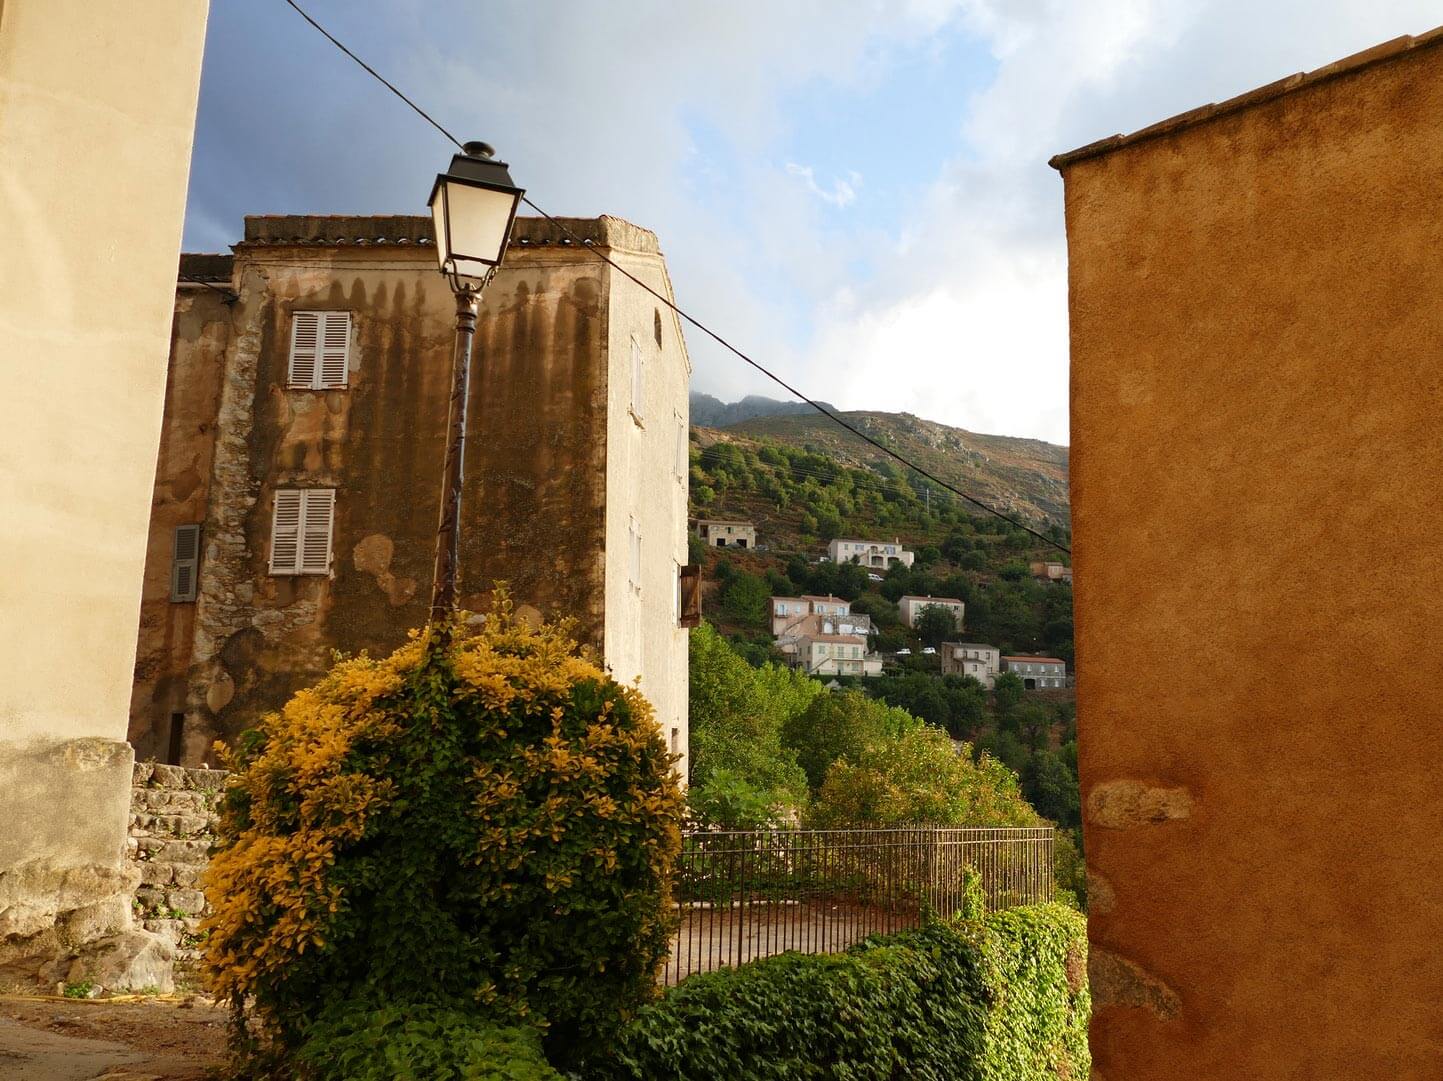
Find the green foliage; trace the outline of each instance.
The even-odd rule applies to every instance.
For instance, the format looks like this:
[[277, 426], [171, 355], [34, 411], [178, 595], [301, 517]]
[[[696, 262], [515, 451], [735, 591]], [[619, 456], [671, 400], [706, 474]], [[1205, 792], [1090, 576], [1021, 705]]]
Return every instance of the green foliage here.
[[726, 807], [728, 800], [707, 795], [707, 789], [717, 772], [726, 770], [733, 792], [740, 786], [758, 795], [779, 811], [798, 808], [806, 801], [806, 778], [792, 753], [782, 745], [781, 730], [787, 718], [802, 711], [816, 697], [824, 692], [820, 684], [793, 670], [772, 663], [753, 669], [710, 624], [704, 623], [690, 634], [690, 684], [691, 804], [694, 815], [704, 807]]
[[995, 677], [993, 689], [993, 697], [996, 709], [999, 715], [1005, 716], [1021, 702], [1025, 689], [1022, 679], [1014, 672], [1002, 672]]
[[758, 787], [733, 770], [719, 767], [710, 773], [705, 784], [691, 786], [688, 792], [688, 808], [696, 824], [711, 828], [734, 830], [752, 830], [776, 827], [792, 805], [789, 800], [791, 794], [781, 795], [774, 789]]
[[720, 596], [723, 611], [731, 620], [747, 626], [762, 627], [767, 626], [770, 591], [768, 584], [764, 579], [745, 571], [737, 571], [729, 576]]
[[87, 980], [65, 983], [63, 990], [63, 997], [70, 999], [86, 999], [90, 998], [95, 988], [93, 981]]
[[338, 1011], [337, 1016], [324, 1018], [311, 1028], [297, 1058], [300, 1081], [544, 1081], [562, 1081], [562, 1076], [549, 1066], [542, 1052], [539, 1030], [533, 1028], [501, 1027], [478, 1021], [475, 1015], [442, 1008], [390, 1006], [372, 1010]]
[[901, 733], [897, 738], [872, 741], [851, 761], [839, 758], [831, 766], [808, 812], [808, 824], [818, 828], [924, 823], [948, 826], [1034, 826], [1042, 824], [1034, 810], [1023, 800], [1014, 774], [1004, 765], [984, 755], [974, 763], [970, 747], [963, 743], [960, 753], [943, 731], [923, 725]]
[[293, 1050], [328, 1010], [437, 1007], [544, 1024], [548, 1049], [559, 1062], [607, 1035], [654, 992], [656, 975], [669, 950], [671, 863], [678, 848], [683, 803], [664, 740], [642, 695], [615, 682], [570, 640], [565, 625], [531, 629], [513, 620], [504, 597], [479, 634], [458, 626], [446, 645], [429, 630], [384, 659], [343, 659], [316, 687], [299, 692], [280, 713], [265, 716], [236, 755], [206, 887], [212, 907], [207, 959], [219, 996], [258, 1021], [262, 1040]]
[[935, 648], [947, 639], [954, 638], [958, 629], [956, 616], [953, 610], [939, 605], [927, 605], [917, 614], [914, 621], [914, 629], [923, 642]]
[[1075, 828], [1081, 825], [1079, 784], [1075, 771], [1061, 753], [1043, 750], [1030, 755], [1021, 772], [1022, 788], [1029, 801], [1040, 814], [1064, 828]]
[[919, 722], [908, 713], [872, 699], [855, 690], [846, 690], [833, 694], [820, 695], [804, 710], [783, 722], [782, 743], [794, 753], [812, 789], [820, 788], [831, 765], [840, 757], [858, 762], [869, 744], [895, 738], [918, 726]]
[[1071, 830], [1057, 830], [1054, 836], [1054, 879], [1058, 900], [1085, 911], [1087, 903], [1087, 883], [1085, 863], [1081, 847], [1081, 828]]
[[1060, 1077], [1086, 1079], [1091, 1066], [1086, 1038], [1091, 1002], [1086, 981], [1086, 928], [1082, 917], [1064, 906], [1049, 904], [1001, 912], [980, 920], [941, 921], [892, 936], [876, 936], [842, 955], [784, 954], [690, 978], [643, 1012], [625, 1032], [618, 1050], [594, 1068], [596, 1081], [712, 1081], [723, 1078], [761, 1081], [1053, 1081]]
[[911, 671], [894, 672], [867, 681], [866, 688], [868, 693], [931, 724], [944, 729], [955, 738], [969, 738], [985, 720], [986, 693], [976, 681], [952, 677], [939, 678], [933, 672]]

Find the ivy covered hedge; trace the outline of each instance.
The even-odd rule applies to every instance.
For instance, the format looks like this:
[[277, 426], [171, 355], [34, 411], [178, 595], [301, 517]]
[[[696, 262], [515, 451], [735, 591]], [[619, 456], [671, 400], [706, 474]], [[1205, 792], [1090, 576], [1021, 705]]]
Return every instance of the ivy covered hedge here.
[[1091, 1004], [1086, 980], [1086, 927], [1082, 915], [1059, 904], [1001, 911], [976, 921], [948, 921], [889, 936], [876, 936], [841, 955], [786, 954], [690, 978], [659, 1002], [642, 1010], [607, 1061], [594, 1064], [586, 1076], [601, 1081], [630, 1081], [665, 1077], [677, 1081], [746, 1078], [750, 1081], [882, 1081], [900, 1077], [924, 1081], [1037, 1081], [1087, 1077], [1091, 1067], [1086, 1036]]

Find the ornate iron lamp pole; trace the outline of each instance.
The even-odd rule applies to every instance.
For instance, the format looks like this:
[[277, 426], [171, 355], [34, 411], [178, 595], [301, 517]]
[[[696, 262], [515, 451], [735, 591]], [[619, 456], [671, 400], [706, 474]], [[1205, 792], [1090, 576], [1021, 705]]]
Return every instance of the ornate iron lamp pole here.
[[436, 549], [430, 621], [441, 628], [447, 627], [456, 602], [461, 502], [471, 355], [481, 293], [502, 260], [523, 192], [511, 180], [507, 164], [494, 160], [494, 150], [483, 142], [467, 142], [445, 173], [438, 174], [429, 202], [433, 217], [439, 267], [450, 283], [456, 298], [457, 315], [452, 387]]

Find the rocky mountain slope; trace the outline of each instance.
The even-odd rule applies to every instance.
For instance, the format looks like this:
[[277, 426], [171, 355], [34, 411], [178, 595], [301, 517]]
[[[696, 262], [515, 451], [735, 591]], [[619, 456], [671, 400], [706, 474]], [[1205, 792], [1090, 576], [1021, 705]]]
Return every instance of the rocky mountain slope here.
[[[977, 434], [903, 413], [856, 411], [839, 414], [860, 430], [957, 488], [1033, 525], [1057, 524], [1071, 528], [1068, 495], [1068, 448], [1033, 439]], [[846, 465], [874, 468], [889, 457], [806, 406], [807, 413], [759, 415], [708, 430], [693, 413], [697, 441], [704, 446], [713, 441], [771, 441], [813, 450]]]

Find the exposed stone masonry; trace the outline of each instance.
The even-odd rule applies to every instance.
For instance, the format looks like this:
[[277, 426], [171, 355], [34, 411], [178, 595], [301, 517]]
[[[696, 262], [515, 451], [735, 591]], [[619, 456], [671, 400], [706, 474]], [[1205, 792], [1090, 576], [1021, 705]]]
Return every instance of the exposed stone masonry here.
[[130, 858], [139, 866], [141, 878], [134, 900], [134, 916], [146, 930], [165, 938], [175, 947], [175, 976], [178, 986], [194, 985], [202, 941], [199, 928], [207, 906], [199, 883], [213, 842], [219, 797], [228, 773], [222, 770], [190, 769], [154, 763], [135, 763], [128, 845]]

